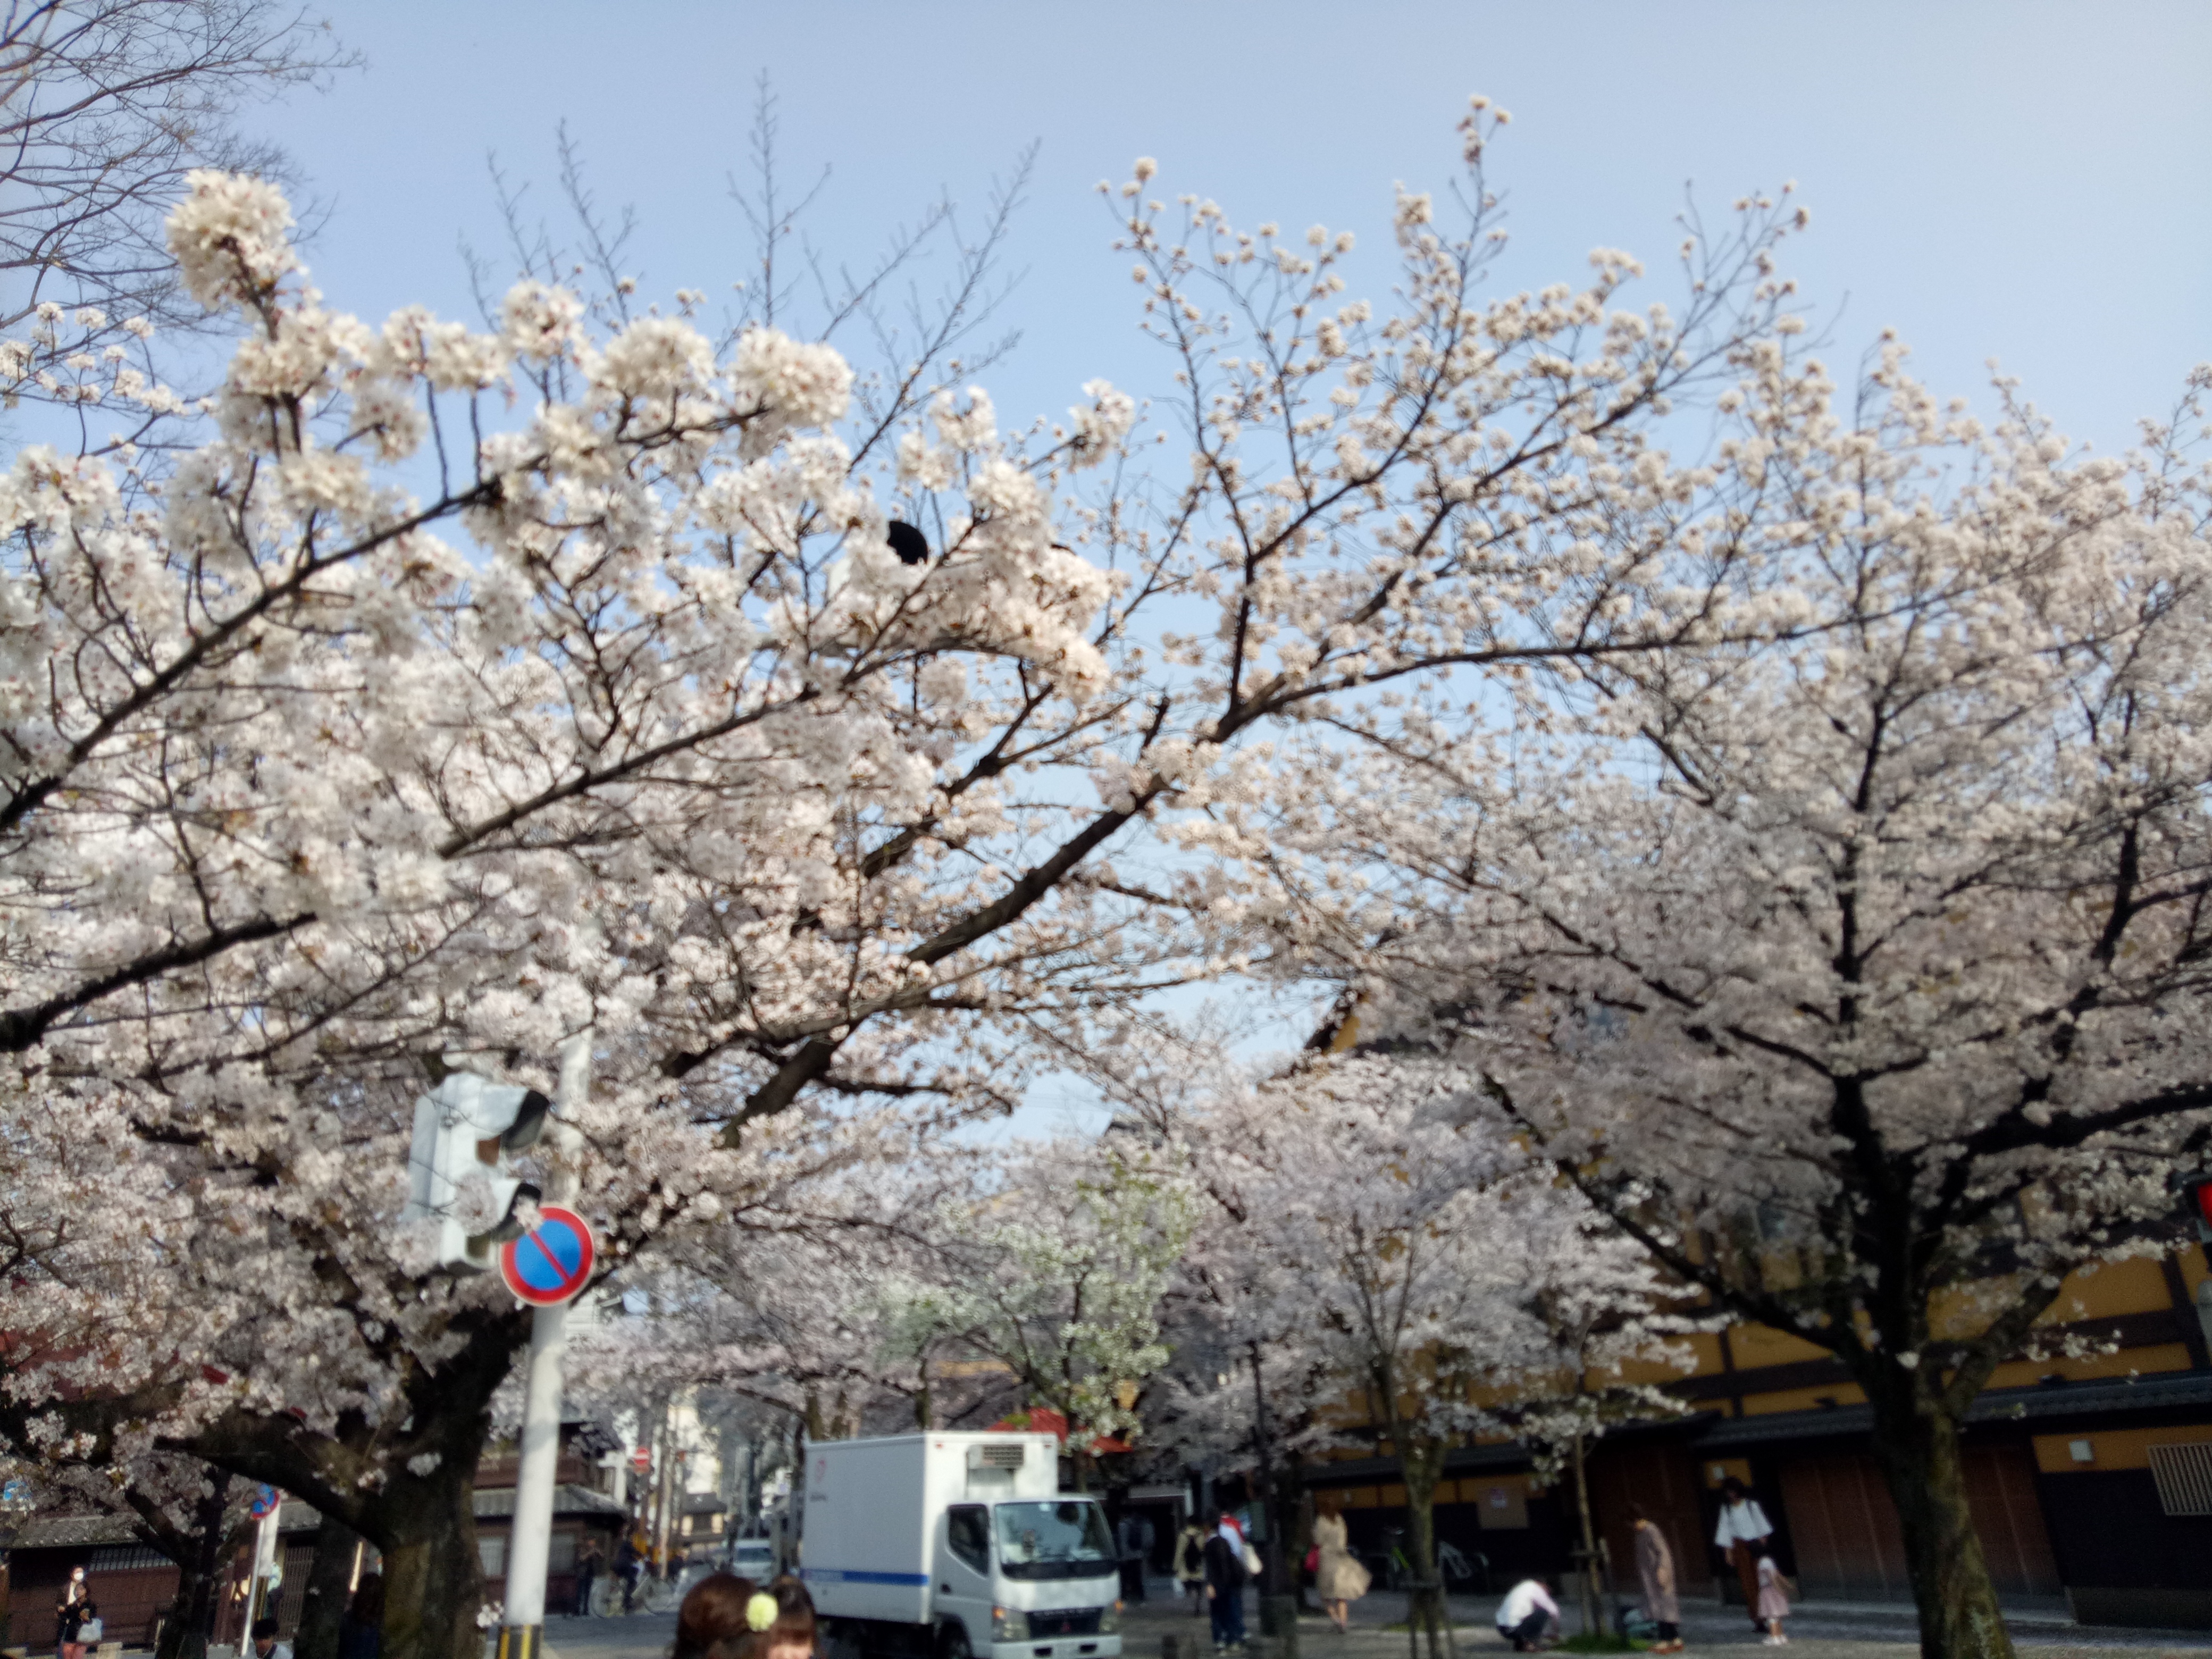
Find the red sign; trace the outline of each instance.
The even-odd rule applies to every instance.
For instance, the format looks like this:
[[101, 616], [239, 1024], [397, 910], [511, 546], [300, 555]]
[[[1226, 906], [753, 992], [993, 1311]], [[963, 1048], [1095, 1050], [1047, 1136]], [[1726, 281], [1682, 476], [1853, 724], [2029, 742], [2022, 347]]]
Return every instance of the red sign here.
[[635, 1449], [630, 1455], [631, 1465], [641, 1474], [649, 1472], [651, 1465], [651, 1455], [648, 1449], [641, 1447]]
[[557, 1206], [541, 1206], [535, 1227], [500, 1247], [499, 1265], [503, 1282], [520, 1300], [537, 1306], [555, 1306], [570, 1300], [587, 1285], [595, 1262], [596, 1243], [588, 1224], [576, 1212]]

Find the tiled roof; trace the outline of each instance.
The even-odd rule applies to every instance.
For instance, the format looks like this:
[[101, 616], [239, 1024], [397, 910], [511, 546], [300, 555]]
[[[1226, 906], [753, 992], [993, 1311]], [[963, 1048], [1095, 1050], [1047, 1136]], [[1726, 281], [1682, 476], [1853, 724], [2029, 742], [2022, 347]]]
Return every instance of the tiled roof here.
[[[620, 1516], [626, 1511], [610, 1497], [582, 1486], [566, 1484], [555, 1488], [553, 1508], [556, 1515], [599, 1515]], [[513, 1487], [477, 1491], [474, 1494], [474, 1514], [477, 1519], [513, 1517], [516, 1494]]]
[[63, 1516], [36, 1516], [26, 1524], [11, 1547], [17, 1550], [46, 1548], [71, 1548], [138, 1542], [131, 1521], [112, 1515]]
[[[2212, 1374], [2193, 1373], [2145, 1376], [2131, 1381], [2094, 1381], [1990, 1391], [1978, 1397], [1966, 1413], [1969, 1424], [2069, 1418], [2212, 1404]], [[1856, 1404], [1814, 1410], [1754, 1415], [1719, 1422], [1696, 1441], [1697, 1449], [1871, 1432], [1873, 1420], [1870, 1406]]]

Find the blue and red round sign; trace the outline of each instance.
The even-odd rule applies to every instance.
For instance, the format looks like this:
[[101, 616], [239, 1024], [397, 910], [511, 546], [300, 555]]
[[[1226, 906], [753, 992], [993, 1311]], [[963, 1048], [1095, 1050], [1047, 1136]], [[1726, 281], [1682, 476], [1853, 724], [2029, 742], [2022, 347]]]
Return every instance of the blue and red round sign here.
[[596, 1245], [591, 1229], [580, 1215], [560, 1206], [542, 1206], [535, 1228], [500, 1247], [499, 1266], [503, 1282], [520, 1301], [539, 1306], [556, 1305], [574, 1297], [587, 1285], [595, 1262]]

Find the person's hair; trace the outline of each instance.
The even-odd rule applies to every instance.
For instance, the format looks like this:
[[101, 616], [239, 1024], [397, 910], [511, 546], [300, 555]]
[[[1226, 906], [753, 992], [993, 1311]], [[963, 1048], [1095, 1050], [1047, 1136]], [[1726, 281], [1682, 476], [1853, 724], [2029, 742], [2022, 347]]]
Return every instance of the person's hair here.
[[1644, 1506], [1637, 1503], [1632, 1503], [1628, 1507], [1632, 1522], [1648, 1522], [1650, 1518]]
[[685, 1595], [679, 1608], [677, 1629], [671, 1659], [701, 1659], [719, 1644], [733, 1645], [747, 1635], [746, 1605], [757, 1589], [751, 1580], [719, 1571], [698, 1583]]
[[1721, 1490], [1723, 1495], [1733, 1495], [1738, 1498], [1747, 1495], [1747, 1488], [1741, 1479], [1733, 1474], [1724, 1478], [1721, 1484]]
[[714, 1659], [765, 1659], [777, 1647], [799, 1644], [811, 1651], [817, 1644], [816, 1611], [809, 1591], [797, 1577], [786, 1573], [773, 1580], [758, 1592], [776, 1602], [775, 1618], [765, 1628], [752, 1631], [747, 1620], [742, 1626], [741, 1640], [719, 1650]]
[[265, 1638], [275, 1639], [278, 1633], [278, 1622], [276, 1619], [264, 1616], [253, 1621], [250, 1632], [250, 1639], [257, 1641]]
[[380, 1626], [384, 1607], [385, 1580], [380, 1572], [371, 1571], [362, 1576], [356, 1589], [349, 1610], [352, 1617], [358, 1624]]

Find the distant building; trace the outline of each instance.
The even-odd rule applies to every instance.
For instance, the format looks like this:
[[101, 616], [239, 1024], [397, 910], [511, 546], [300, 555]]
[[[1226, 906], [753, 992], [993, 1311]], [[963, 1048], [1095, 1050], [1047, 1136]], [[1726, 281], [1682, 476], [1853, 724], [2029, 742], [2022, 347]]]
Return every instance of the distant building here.
[[[82, 1565], [103, 1619], [105, 1638], [132, 1647], [151, 1646], [173, 1604], [179, 1574], [173, 1563], [138, 1538], [129, 1518], [117, 1514], [35, 1515], [25, 1524], [6, 1559], [10, 1644], [37, 1650], [53, 1646], [55, 1605], [73, 1567]], [[605, 1455], [616, 1443], [591, 1423], [570, 1422], [562, 1425], [547, 1591], [549, 1608], [572, 1606], [577, 1554], [587, 1535], [600, 1537], [604, 1560], [612, 1563], [624, 1509], [606, 1490]], [[489, 1452], [479, 1464], [474, 1500], [478, 1547], [490, 1601], [502, 1600], [518, 1463], [511, 1448]], [[307, 1503], [287, 1499], [277, 1511], [283, 1582], [275, 1606], [283, 1639], [296, 1632], [321, 1516]], [[237, 1645], [243, 1644], [252, 1552], [250, 1540], [228, 1563], [228, 1578], [211, 1641]], [[377, 1565], [374, 1549], [363, 1546], [357, 1571]]]

